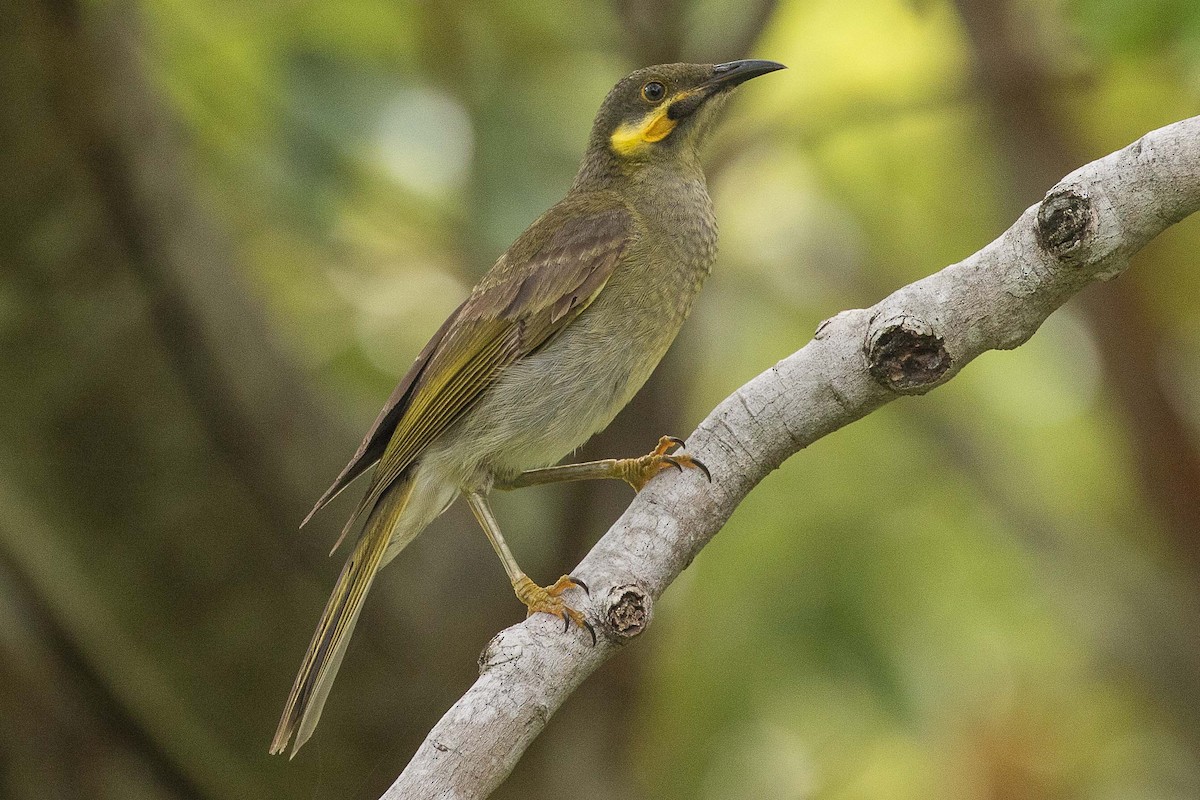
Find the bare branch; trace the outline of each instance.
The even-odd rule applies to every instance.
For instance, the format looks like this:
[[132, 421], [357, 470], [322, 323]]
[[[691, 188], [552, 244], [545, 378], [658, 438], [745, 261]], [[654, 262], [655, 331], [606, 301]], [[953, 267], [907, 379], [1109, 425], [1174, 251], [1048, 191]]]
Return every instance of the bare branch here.
[[480, 658], [481, 677], [438, 723], [384, 798], [393, 800], [484, 798], [502, 782], [550, 717], [583, 680], [651, 622], [654, 602], [720, 529], [747, 493], [791, 454], [904, 394], [922, 394], [950, 379], [968, 362], [989, 349], [1011, 349], [1025, 342], [1054, 310], [1089, 282], [1113, 278], [1126, 268], [1129, 257], [1167, 227], [1200, 209], [1200, 116], [1149, 133], [1136, 143], [1071, 173], [996, 240], [971, 257], [896, 291], [872, 308], [845, 311], [820, 325], [812, 342], [746, 384], [720, 404], [688, 439], [688, 450], [712, 469], [712, 485], [693, 472], [653, 481], [573, 572], [593, 588], [590, 598], [572, 597], [572, 603], [585, 610], [602, 637], [594, 648], [585, 632], [563, 632], [558, 622], [539, 614], [496, 635]]

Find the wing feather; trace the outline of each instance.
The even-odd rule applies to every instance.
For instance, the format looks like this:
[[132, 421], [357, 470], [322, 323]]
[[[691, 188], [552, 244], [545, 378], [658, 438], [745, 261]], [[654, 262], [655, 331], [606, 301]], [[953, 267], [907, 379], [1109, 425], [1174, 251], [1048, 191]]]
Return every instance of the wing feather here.
[[508, 366], [547, 343], [594, 300], [607, 282], [638, 230], [633, 216], [616, 195], [590, 195], [585, 202], [566, 200], [538, 219], [500, 259], [426, 347], [383, 410], [355, 456], [316, 507], [315, 512], [377, 459], [379, 463], [364, 498], [344, 528], [340, 541], [425, 448], [468, 410]]

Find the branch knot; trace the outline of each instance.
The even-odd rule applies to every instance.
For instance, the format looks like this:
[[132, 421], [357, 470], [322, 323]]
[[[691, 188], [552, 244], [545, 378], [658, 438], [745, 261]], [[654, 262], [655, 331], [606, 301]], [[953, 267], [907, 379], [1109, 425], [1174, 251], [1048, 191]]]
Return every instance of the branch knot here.
[[519, 635], [512, 634], [512, 629], [505, 629], [495, 635], [487, 644], [478, 659], [478, 663], [480, 674], [484, 674], [490, 670], [515, 661], [522, 656], [524, 648]]
[[880, 384], [900, 394], [923, 394], [938, 384], [947, 373], [953, 361], [944, 344], [944, 339], [933, 332], [932, 326], [916, 317], [901, 315], [871, 326], [865, 350], [869, 372]]
[[610, 590], [604, 603], [604, 619], [609, 630], [621, 639], [630, 639], [641, 633], [649, 623], [652, 603], [650, 596], [634, 583], [614, 587]]
[[1049, 192], [1038, 208], [1035, 227], [1037, 242], [1043, 250], [1056, 258], [1066, 261], [1076, 260], [1085, 243], [1097, 229], [1096, 213], [1092, 201], [1085, 191], [1073, 186], [1059, 186]]

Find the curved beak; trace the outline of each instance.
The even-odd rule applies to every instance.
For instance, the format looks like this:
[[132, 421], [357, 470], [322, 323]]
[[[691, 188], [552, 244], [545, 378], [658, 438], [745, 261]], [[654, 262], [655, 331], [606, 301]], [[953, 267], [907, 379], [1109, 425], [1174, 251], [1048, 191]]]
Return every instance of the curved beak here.
[[703, 85], [707, 88], [724, 89], [731, 88], [753, 78], [775, 71], [787, 68], [782, 63], [766, 60], [740, 60], [713, 66], [714, 77]]
[[709, 98], [727, 91], [753, 78], [775, 71], [787, 68], [782, 63], [766, 60], [740, 60], [712, 66], [713, 75], [694, 89], [687, 92], [670, 104], [666, 115], [672, 120], [678, 120], [690, 115]]

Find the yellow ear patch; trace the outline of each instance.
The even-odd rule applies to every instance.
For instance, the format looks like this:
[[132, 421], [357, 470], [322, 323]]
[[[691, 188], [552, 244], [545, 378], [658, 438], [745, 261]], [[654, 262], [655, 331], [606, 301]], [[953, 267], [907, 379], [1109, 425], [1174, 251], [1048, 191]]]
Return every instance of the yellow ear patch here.
[[620, 126], [610, 137], [611, 146], [619, 155], [632, 155], [648, 144], [660, 141], [672, 132], [678, 123], [667, 116], [668, 103], [664, 103], [659, 107], [652, 111], [636, 123], [627, 123]]

